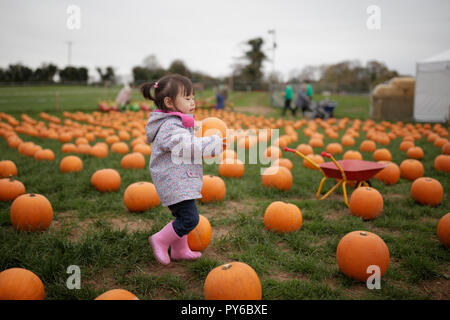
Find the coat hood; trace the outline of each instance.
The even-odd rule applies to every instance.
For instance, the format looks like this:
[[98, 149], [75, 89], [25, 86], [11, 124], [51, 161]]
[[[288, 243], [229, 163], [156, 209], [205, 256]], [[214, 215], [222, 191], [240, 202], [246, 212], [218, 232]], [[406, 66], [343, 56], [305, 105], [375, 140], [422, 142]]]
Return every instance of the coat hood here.
[[153, 142], [160, 128], [164, 122], [168, 119], [172, 117], [176, 117], [180, 119], [182, 123], [185, 128], [189, 128], [194, 126], [194, 116], [191, 114], [185, 114], [178, 112], [165, 112], [157, 109], [151, 112], [146, 126], [146, 135], [148, 144], [153, 143]]

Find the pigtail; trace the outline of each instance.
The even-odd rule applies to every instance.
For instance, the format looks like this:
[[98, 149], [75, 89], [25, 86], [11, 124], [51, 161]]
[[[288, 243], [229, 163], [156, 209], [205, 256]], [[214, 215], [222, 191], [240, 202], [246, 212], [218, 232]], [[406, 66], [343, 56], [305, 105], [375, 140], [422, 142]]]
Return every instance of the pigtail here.
[[152, 97], [151, 90], [155, 87], [155, 83], [157, 82], [146, 82], [140, 86], [140, 91], [144, 98], [150, 100], [155, 101], [155, 97], [153, 95]]

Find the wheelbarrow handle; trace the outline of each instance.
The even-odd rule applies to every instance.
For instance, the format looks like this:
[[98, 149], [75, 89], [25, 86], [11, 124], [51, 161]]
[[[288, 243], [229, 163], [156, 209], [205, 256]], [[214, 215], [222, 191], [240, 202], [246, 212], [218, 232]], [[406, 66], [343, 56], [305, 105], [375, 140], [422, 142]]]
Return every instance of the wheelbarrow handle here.
[[321, 154], [323, 158], [324, 157], [331, 158], [331, 154], [323, 151]]
[[284, 146], [284, 151], [288, 151], [293, 153], [301, 157], [305, 160], [307, 161], [313, 166], [317, 169], [321, 171], [324, 176], [325, 176], [325, 174], [318, 164], [316, 163], [308, 157], [302, 153], [297, 150], [285, 147]]

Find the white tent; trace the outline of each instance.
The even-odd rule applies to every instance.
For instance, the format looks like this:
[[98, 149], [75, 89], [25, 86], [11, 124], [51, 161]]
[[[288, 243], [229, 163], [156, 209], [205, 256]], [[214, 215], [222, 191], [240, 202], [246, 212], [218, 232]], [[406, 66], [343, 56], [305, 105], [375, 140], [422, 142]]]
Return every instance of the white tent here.
[[414, 112], [413, 114], [414, 120], [421, 122], [441, 122], [448, 121], [449, 117], [450, 101], [450, 50], [442, 53], [417, 63], [416, 70], [415, 95], [414, 104]]

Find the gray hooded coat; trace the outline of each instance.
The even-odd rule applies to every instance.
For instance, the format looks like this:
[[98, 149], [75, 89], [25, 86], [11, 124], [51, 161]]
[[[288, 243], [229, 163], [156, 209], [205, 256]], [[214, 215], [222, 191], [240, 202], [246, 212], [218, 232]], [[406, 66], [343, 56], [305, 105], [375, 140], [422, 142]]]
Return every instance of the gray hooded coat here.
[[149, 167], [152, 179], [159, 197], [163, 206], [168, 206], [186, 200], [202, 198], [201, 191], [203, 183], [203, 177], [202, 156], [211, 155], [219, 154], [222, 150], [222, 139], [217, 135], [200, 138], [194, 136], [194, 127], [186, 126], [185, 117], [192, 117], [192, 115], [185, 115], [178, 113], [151, 112], [146, 127], [146, 135], [148, 143], [152, 143], [152, 150]]

